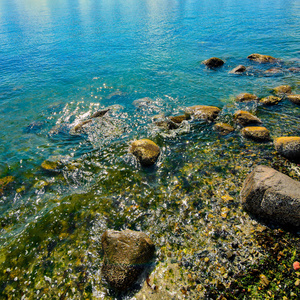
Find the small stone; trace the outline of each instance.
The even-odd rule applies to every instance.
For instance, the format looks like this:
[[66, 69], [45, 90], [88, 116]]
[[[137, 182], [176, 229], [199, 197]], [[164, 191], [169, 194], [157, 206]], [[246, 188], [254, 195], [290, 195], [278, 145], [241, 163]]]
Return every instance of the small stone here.
[[270, 283], [270, 282], [266, 276], [262, 274], [260, 274], [259, 278], [260, 276], [260, 282], [263, 287], [267, 287]]
[[278, 86], [273, 89], [273, 92], [277, 95], [291, 94], [292, 90], [291, 86], [287, 85], [280, 85], [282, 86]]
[[134, 141], [131, 145], [131, 147], [130, 152], [137, 157], [137, 158], [140, 162], [142, 166], [150, 166], [154, 164], [157, 160], [160, 154], [160, 150], [159, 146], [152, 141], [148, 139], [142, 139], [140, 140]]
[[260, 102], [261, 103], [265, 105], [274, 105], [278, 104], [281, 100], [281, 98], [280, 97], [272, 96], [268, 96], [266, 97], [261, 99]]
[[221, 67], [224, 63], [224, 61], [219, 58], [215, 57], [213, 57], [211, 58], [204, 61], [203, 60], [203, 64], [204, 64], [209, 68], [216, 68]]
[[195, 105], [197, 106], [187, 107], [186, 110], [186, 114], [191, 115], [196, 119], [202, 119], [208, 121], [215, 121], [213, 120], [217, 117], [221, 110], [217, 107], [213, 106], [199, 105]]
[[252, 114], [246, 111], [239, 110], [234, 114], [234, 118], [237, 123], [243, 126], [252, 125], [261, 124], [262, 122], [261, 120]]
[[300, 263], [297, 261], [296, 260], [293, 264], [293, 269], [296, 271], [300, 269]]
[[300, 137], [298, 136], [290, 136], [286, 137], [280, 137], [274, 140], [274, 145], [277, 152], [283, 156], [289, 159], [300, 161]]
[[236, 101], [239, 102], [254, 101], [259, 100], [259, 99], [256, 95], [248, 93], [243, 93], [239, 94], [236, 98]]
[[270, 132], [267, 128], [258, 126], [254, 127], [247, 127], [243, 128], [241, 132], [243, 136], [254, 140], [257, 141], [266, 141], [270, 140]]
[[246, 67], [242, 65], [238, 65], [238, 66], [231, 70], [229, 73], [237, 74], [241, 74], [245, 72], [246, 71]]
[[226, 135], [234, 131], [234, 129], [230, 124], [219, 122], [221, 123], [217, 123], [214, 125], [214, 129], [220, 133], [222, 135]]
[[300, 94], [297, 94], [293, 95], [287, 95], [288, 100], [289, 100], [294, 103], [298, 105], [300, 105]]
[[300, 284], [300, 279], [297, 279], [295, 283], [295, 286], [299, 286]]
[[276, 61], [277, 59], [271, 56], [268, 55], [264, 55], [255, 53], [250, 55], [247, 58], [253, 61], [255, 61], [261, 63], [271, 63]]

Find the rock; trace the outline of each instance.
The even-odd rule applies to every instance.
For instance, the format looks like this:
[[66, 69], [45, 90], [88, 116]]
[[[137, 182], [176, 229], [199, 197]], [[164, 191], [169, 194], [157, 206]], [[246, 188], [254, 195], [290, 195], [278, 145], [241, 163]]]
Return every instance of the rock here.
[[270, 140], [270, 132], [267, 128], [263, 127], [244, 127], [241, 132], [243, 136], [254, 140], [257, 141], [266, 141]]
[[246, 111], [239, 110], [234, 114], [234, 118], [237, 123], [243, 126], [252, 125], [261, 124], [262, 122], [261, 120], [252, 114]]
[[231, 70], [229, 73], [237, 74], [241, 74], [245, 72], [246, 71], [246, 67], [242, 65], [238, 65], [238, 66]]
[[186, 110], [187, 115], [191, 115], [196, 119], [202, 119], [208, 121], [215, 121], [213, 120], [217, 117], [221, 110], [217, 107], [213, 106], [199, 105], [195, 105], [197, 106], [187, 107]]
[[190, 119], [190, 115], [186, 114], [185, 115], [175, 116], [170, 116], [168, 119], [177, 124], [181, 124], [183, 121], [188, 120]]
[[230, 124], [219, 122], [221, 123], [217, 123], [214, 125], [214, 129], [220, 133], [222, 135], [226, 135], [234, 131], [234, 129]]
[[208, 59], [204, 61], [203, 60], [203, 64], [204, 64], [209, 68], [216, 68], [221, 67], [224, 63], [224, 61], [219, 58], [215, 57], [213, 57]]
[[4, 189], [8, 187], [7, 186], [15, 180], [15, 177], [13, 176], [5, 176], [7, 177], [0, 178], [0, 195], [3, 195]]
[[133, 101], [132, 104], [137, 107], [140, 108], [142, 107], [146, 107], [154, 101], [152, 99], [148, 97], [143, 97], [145, 98], [141, 98]]
[[143, 139], [135, 141], [131, 144], [131, 147], [130, 152], [137, 157], [137, 158], [140, 162], [142, 166], [150, 166], [154, 164], [158, 158], [160, 154], [160, 149], [158, 145], [157, 145], [152, 141], [148, 139]]
[[84, 125], [89, 124], [93, 121], [90, 119], [86, 120], [85, 120], [74, 126], [73, 130], [75, 131], [73, 132], [78, 132], [82, 130], [84, 126]]
[[275, 75], [282, 74], [283, 72], [283, 70], [279, 68], [272, 68], [267, 70], [264, 72], [264, 73], [268, 75]]
[[300, 72], [300, 68], [298, 67], [292, 67], [288, 69], [290, 72], [296, 72], [294, 73]]
[[143, 273], [149, 271], [155, 254], [155, 247], [153, 243], [145, 233], [129, 230], [118, 231], [112, 230], [107, 230], [102, 237], [102, 246], [104, 253], [104, 260], [102, 268], [102, 276], [113, 289], [118, 292], [125, 292], [129, 290], [143, 277]]
[[288, 137], [280, 137], [274, 140], [274, 145], [277, 152], [283, 156], [289, 159], [297, 161], [300, 161], [300, 137], [298, 136], [290, 136]]
[[287, 95], [288, 100], [289, 100], [294, 103], [300, 105], [300, 94], [295, 94], [293, 95]]
[[282, 86], [278, 86], [273, 89], [273, 92], [277, 95], [290, 94], [292, 91], [291, 87], [288, 85], [280, 85]]
[[243, 93], [239, 94], [236, 98], [237, 103], [238, 102], [242, 102], [251, 101], [259, 100], [259, 98], [255, 95], [248, 93]]
[[103, 117], [109, 110], [110, 112], [110, 109], [104, 109], [106, 110], [101, 110], [96, 112], [93, 114], [92, 114], [90, 118], [92, 119], [93, 118]]
[[176, 123], [172, 121], [167, 118], [167, 119], [162, 120], [160, 121], [156, 121], [155, 124], [156, 125], [159, 127], [160, 127], [166, 130], [173, 130], [179, 128], [179, 124]]
[[44, 170], [51, 171], [58, 171], [60, 169], [61, 165], [62, 164], [58, 161], [46, 160], [41, 164], [41, 166]]
[[259, 54], [254, 53], [254, 54], [249, 55], [247, 58], [253, 61], [255, 61], [261, 63], [271, 63], [276, 61], [277, 59], [271, 56]]
[[245, 210], [262, 219], [286, 225], [296, 226], [300, 226], [300, 182], [296, 181], [285, 175], [269, 167], [260, 165], [255, 167], [255, 168], [247, 177], [244, 182], [240, 195], [241, 202]]
[[265, 105], [275, 105], [279, 103], [282, 99], [282, 98], [274, 96], [268, 96], [263, 98], [260, 100], [260, 104], [261, 103]]

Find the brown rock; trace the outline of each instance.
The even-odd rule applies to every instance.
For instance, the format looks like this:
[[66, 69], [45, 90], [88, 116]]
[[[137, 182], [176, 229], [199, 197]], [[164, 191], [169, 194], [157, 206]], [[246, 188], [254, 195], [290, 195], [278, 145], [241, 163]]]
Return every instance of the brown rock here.
[[248, 93], [243, 93], [239, 94], [236, 98], [236, 101], [240, 102], [253, 101], [260, 99], [255, 95]]
[[0, 178], [0, 195], [3, 195], [3, 193], [5, 189], [6, 187], [7, 189], [7, 186], [15, 180], [15, 177], [13, 176], [5, 176], [7, 177]]
[[188, 120], [190, 119], [190, 115], [186, 114], [185, 115], [175, 116], [170, 116], [169, 119], [173, 122], [177, 124], [181, 124], [183, 122], [181, 121]]
[[300, 161], [300, 137], [298, 136], [289, 136], [287, 137], [280, 137], [274, 140], [274, 145], [277, 152], [283, 156], [289, 159], [293, 160]]
[[246, 71], [246, 67], [242, 65], [238, 65], [238, 66], [231, 70], [229, 73], [238, 74], [244, 73]]
[[261, 99], [260, 102], [261, 103], [265, 105], [275, 105], [279, 103], [282, 99], [280, 97], [272, 96], [268, 96], [266, 97]]
[[296, 181], [285, 175], [267, 166], [257, 166], [245, 179], [240, 195], [241, 202], [245, 210], [262, 219], [286, 225], [296, 226], [300, 226], [300, 182]]
[[296, 104], [300, 105], [300, 94], [295, 94], [293, 95], [287, 95], [287, 98], [292, 102]]
[[102, 268], [102, 275], [103, 277], [113, 289], [119, 292], [125, 292], [127, 291], [140, 280], [143, 274], [151, 265], [155, 252], [155, 247], [152, 241], [145, 233], [129, 230], [120, 231], [108, 230], [102, 235], [102, 246], [104, 253], [104, 262]]
[[249, 55], [247, 58], [254, 61], [261, 63], [271, 63], [276, 61], [277, 59], [271, 56], [259, 54], [254, 53], [254, 54]]
[[142, 166], [150, 166], [154, 164], [158, 158], [160, 154], [160, 149], [158, 145], [157, 145], [152, 141], [148, 139], [143, 139], [135, 141], [131, 144], [131, 147], [130, 152], [137, 157], [137, 158], [140, 162]]
[[282, 69], [278, 68], [272, 68], [267, 70], [266, 69], [265, 74], [271, 75], [275, 75], [283, 73]]
[[243, 136], [254, 140], [257, 141], [265, 141], [270, 140], [270, 132], [267, 128], [263, 127], [244, 127], [241, 132]]
[[204, 61], [203, 60], [203, 64], [204, 64], [209, 68], [217, 68], [223, 65], [224, 63], [224, 61], [219, 58], [215, 57], [213, 57], [211, 58]]
[[186, 110], [187, 115], [191, 115], [196, 119], [202, 119], [208, 121], [212, 121], [217, 117], [221, 110], [217, 107], [213, 106], [199, 105], [195, 105], [197, 106], [187, 107]]
[[292, 91], [291, 87], [288, 85], [280, 85], [282, 86], [278, 86], [273, 89], [273, 92], [277, 95], [290, 94]]
[[246, 111], [239, 110], [234, 114], [234, 118], [237, 123], [243, 126], [252, 125], [261, 124], [262, 122], [261, 120], [252, 114]]
[[234, 131], [234, 129], [230, 124], [219, 122], [221, 123], [217, 123], [214, 125], [214, 129], [220, 133], [222, 135], [226, 135]]

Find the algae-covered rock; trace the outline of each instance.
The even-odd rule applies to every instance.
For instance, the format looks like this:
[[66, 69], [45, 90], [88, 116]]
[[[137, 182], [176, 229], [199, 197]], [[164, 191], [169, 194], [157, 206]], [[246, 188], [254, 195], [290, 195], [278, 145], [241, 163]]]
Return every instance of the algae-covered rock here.
[[55, 171], [59, 170], [61, 166], [61, 162], [59, 161], [45, 160], [41, 165], [41, 166], [44, 170], [51, 171]]
[[240, 194], [241, 202], [245, 210], [262, 219], [286, 225], [296, 226], [300, 226], [300, 182], [296, 181], [285, 175], [269, 167], [260, 165], [256, 167], [247, 177], [245, 180]]
[[215, 57], [213, 57], [208, 59], [204, 61], [203, 60], [203, 64], [204, 64], [209, 68], [216, 68], [221, 67], [224, 63], [224, 61], [219, 58]]
[[282, 95], [289, 94], [293, 91], [292, 90], [291, 86], [287, 85], [280, 85], [282, 86], [278, 86], [274, 88], [273, 87], [273, 92], [277, 95]]
[[102, 268], [102, 276], [115, 291], [120, 292], [125, 292], [127, 291], [140, 280], [144, 272], [150, 269], [155, 253], [155, 246], [149, 237], [145, 233], [129, 230], [118, 231], [112, 230], [107, 230], [102, 237], [102, 246], [104, 253], [104, 260]]
[[5, 176], [7, 177], [0, 178], [0, 195], [2, 195], [4, 191], [5, 188], [16, 179], [15, 178], [14, 176]]
[[288, 100], [289, 100], [294, 103], [298, 105], [300, 105], [300, 94], [296, 94], [292, 95], [287, 95]]
[[173, 122], [177, 124], [181, 124], [183, 121], [188, 120], [190, 119], [190, 115], [186, 114], [185, 115], [175, 116], [170, 116], [169, 119]]
[[243, 93], [239, 94], [236, 98], [236, 101], [239, 102], [254, 101], [259, 99], [256, 95], [248, 93]]
[[255, 125], [263, 123], [262, 122], [261, 120], [252, 114], [246, 111], [239, 110], [234, 114], [234, 118], [237, 123], [243, 126], [251, 125]]
[[202, 119], [208, 121], [215, 121], [213, 120], [217, 117], [221, 110], [217, 107], [213, 106], [200, 105], [196, 105], [196, 106], [187, 107], [186, 109], [186, 113], [189, 115], [191, 115], [196, 119]]
[[282, 99], [282, 98], [274, 96], [268, 96], [263, 98], [260, 100], [260, 104], [261, 103], [265, 105], [275, 105], [279, 103]]
[[154, 164], [158, 158], [160, 154], [160, 150], [159, 146], [152, 141], [148, 139], [143, 139], [135, 141], [131, 144], [131, 147], [130, 152], [137, 157], [137, 158], [143, 166], [150, 166]]
[[234, 131], [234, 127], [229, 124], [220, 122], [214, 125], [214, 129], [220, 133], [222, 135], [226, 135]]
[[243, 128], [241, 132], [244, 137], [252, 139], [256, 141], [266, 141], [270, 140], [270, 132], [267, 128], [259, 126], [255, 126], [251, 127], [247, 127]]
[[274, 141], [274, 145], [277, 152], [283, 156], [289, 159], [293, 160], [300, 161], [300, 137], [298, 136], [289, 136], [285, 137], [280, 137], [275, 139]]
[[255, 61], [261, 63], [272, 63], [276, 61], [277, 59], [271, 56], [267, 55], [264, 55], [255, 53], [250, 55], [247, 58], [253, 61]]
[[238, 65], [238, 66], [231, 70], [229, 73], [236, 74], [241, 74], [245, 72], [247, 71], [245, 70], [247, 70], [245, 66], [241, 65]]

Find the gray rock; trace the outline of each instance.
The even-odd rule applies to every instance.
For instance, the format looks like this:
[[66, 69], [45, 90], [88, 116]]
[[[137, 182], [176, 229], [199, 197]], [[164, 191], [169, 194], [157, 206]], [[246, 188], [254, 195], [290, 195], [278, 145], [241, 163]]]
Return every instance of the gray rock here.
[[280, 137], [275, 139], [274, 141], [274, 145], [277, 152], [283, 156], [289, 159], [297, 161], [300, 161], [300, 137], [298, 136], [290, 136], [286, 137]]
[[284, 225], [300, 227], [300, 182], [296, 181], [285, 175], [269, 167], [261, 165], [256, 167], [246, 178], [243, 185], [240, 195], [241, 202], [245, 210], [246, 210], [255, 216], [267, 221]]
[[104, 253], [104, 262], [102, 268], [102, 276], [113, 289], [118, 292], [125, 292], [135, 285], [138, 281], [142, 279], [144, 273], [150, 270], [154, 257], [155, 251], [155, 246], [149, 237], [145, 233], [129, 230], [120, 231], [108, 230], [102, 235], [102, 246]]

